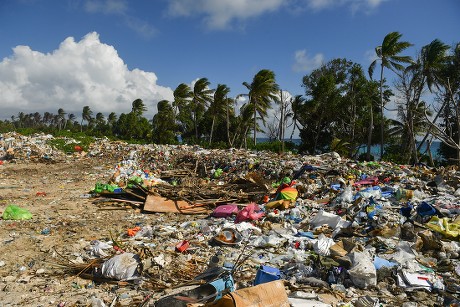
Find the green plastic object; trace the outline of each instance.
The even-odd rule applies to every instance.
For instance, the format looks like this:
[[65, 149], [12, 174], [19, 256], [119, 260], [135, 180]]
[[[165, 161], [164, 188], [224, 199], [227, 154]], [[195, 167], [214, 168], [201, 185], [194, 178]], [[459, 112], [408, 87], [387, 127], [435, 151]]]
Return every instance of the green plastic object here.
[[218, 178], [223, 174], [223, 170], [221, 168], [217, 168], [219, 169], [215, 170], [214, 174], [214, 178]]
[[15, 205], [10, 205], [5, 208], [2, 217], [5, 220], [27, 220], [32, 218], [32, 214], [26, 209], [21, 208]]

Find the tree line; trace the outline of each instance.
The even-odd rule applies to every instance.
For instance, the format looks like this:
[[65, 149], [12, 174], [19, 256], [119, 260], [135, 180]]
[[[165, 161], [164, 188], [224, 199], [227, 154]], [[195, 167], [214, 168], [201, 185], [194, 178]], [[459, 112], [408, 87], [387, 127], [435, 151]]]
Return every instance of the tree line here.
[[[275, 73], [267, 68], [256, 73], [251, 81], [242, 83], [248, 91], [229, 98], [230, 88], [223, 83], [212, 89], [208, 78], [200, 78], [192, 86], [181, 82], [174, 91], [172, 101], [162, 100], [157, 103], [157, 113], [150, 119], [143, 117], [147, 109], [142, 99], [133, 100], [131, 112], [118, 115], [113, 112], [106, 117], [101, 112], [94, 114], [89, 105], [83, 107], [80, 122], [76, 121], [76, 116], [60, 108], [56, 113], [19, 113], [10, 120], [0, 121], [1, 130], [26, 128], [79, 131], [90, 135], [114, 137], [120, 139], [163, 144], [176, 144], [181, 141], [204, 146], [225, 148], [238, 147], [254, 147], [257, 142], [257, 135], [264, 131], [270, 140], [292, 140], [295, 132], [299, 133], [301, 140], [300, 151], [310, 154], [317, 154], [333, 150], [351, 158], [356, 158], [360, 155], [367, 160], [372, 160], [371, 146], [379, 144], [381, 158], [401, 163], [417, 163], [425, 159], [433, 163], [429, 148], [432, 141], [442, 141], [441, 154], [450, 164], [460, 164], [460, 42], [451, 47], [437, 39], [422, 47], [414, 58], [403, 54], [412, 44], [402, 39], [402, 33], [392, 32], [385, 36], [381, 44], [375, 48], [376, 60], [365, 70], [361, 65], [343, 58], [337, 58], [325, 63], [302, 78], [303, 94], [293, 95], [282, 90], [276, 81]], [[394, 78], [391, 84], [385, 76], [390, 71]], [[236, 111], [236, 101], [244, 101], [243, 105]], [[395, 113], [395, 117], [386, 117], [385, 111]], [[289, 128], [292, 134], [285, 135]], [[422, 148], [429, 149], [422, 153]]]

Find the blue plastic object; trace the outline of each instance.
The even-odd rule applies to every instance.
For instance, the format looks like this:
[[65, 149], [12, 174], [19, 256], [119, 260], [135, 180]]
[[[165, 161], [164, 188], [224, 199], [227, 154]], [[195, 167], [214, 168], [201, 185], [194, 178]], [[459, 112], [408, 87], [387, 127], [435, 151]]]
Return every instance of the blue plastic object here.
[[226, 292], [227, 291], [232, 292], [235, 290], [235, 286], [234, 281], [231, 275], [229, 274], [212, 282], [209, 284], [211, 285], [216, 289], [217, 295], [214, 300], [218, 300], [218, 299], [222, 298], [224, 291]]
[[256, 274], [255, 280], [254, 281], [254, 285], [262, 284], [265, 283], [281, 279], [281, 275], [279, 269], [268, 266], [260, 266]]
[[392, 262], [382, 258], [376, 256], [374, 259], [374, 265], [377, 270], [383, 267], [388, 267], [390, 268], [398, 265], [398, 263]]
[[412, 208], [413, 210], [413, 205], [409, 203], [405, 206], [401, 207], [400, 212], [402, 216], [409, 218], [411, 216]]
[[432, 216], [436, 214], [436, 209], [432, 206], [426, 202], [421, 202], [417, 208], [416, 210], [419, 215], [423, 217], [430, 216]]

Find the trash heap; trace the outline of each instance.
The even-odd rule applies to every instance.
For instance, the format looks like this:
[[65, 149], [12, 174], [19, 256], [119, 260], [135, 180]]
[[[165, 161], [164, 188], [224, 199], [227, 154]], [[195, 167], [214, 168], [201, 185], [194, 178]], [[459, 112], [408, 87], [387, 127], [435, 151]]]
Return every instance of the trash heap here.
[[206, 150], [187, 146], [140, 146], [129, 152], [128, 158], [117, 163], [107, 183], [97, 183], [92, 191], [95, 205], [127, 203], [142, 214], [159, 213], [157, 222], [146, 225], [139, 223], [109, 242], [93, 241], [87, 250], [91, 265], [84, 263], [76, 267], [69, 266], [70, 271], [100, 281], [114, 280], [130, 282], [148, 292], [141, 303], [147, 306], [247, 306], [258, 300], [258, 306], [370, 306], [416, 306], [417, 302], [429, 306], [458, 304], [460, 265], [459, 257], [460, 205], [459, 173], [455, 169], [431, 168], [424, 165], [406, 166], [383, 162], [360, 163], [343, 159], [334, 152], [318, 156], [279, 155], [262, 152]]
[[0, 161], [30, 161], [34, 162], [59, 161], [61, 162], [65, 160], [65, 153], [54, 149], [49, 144], [48, 146], [47, 141], [54, 138], [52, 135], [42, 133], [29, 136], [25, 136], [15, 132], [10, 132], [8, 133], [0, 134]]
[[460, 218], [460, 172], [455, 168], [431, 168], [422, 164], [410, 166], [383, 162], [358, 162], [342, 158], [336, 153], [308, 156], [239, 150], [207, 150], [195, 146], [135, 145], [101, 140], [89, 148], [87, 158], [104, 157], [116, 160], [106, 182], [95, 182], [94, 187], [88, 194], [95, 206], [128, 206], [133, 223], [121, 233], [112, 233], [110, 238], [96, 238], [83, 247], [77, 259], [62, 255], [59, 268], [62, 272], [93, 280], [97, 285], [112, 284], [130, 289], [130, 295], [119, 295], [111, 302], [94, 297], [93, 306], [119, 305], [156, 306], [454, 306], [460, 304]]

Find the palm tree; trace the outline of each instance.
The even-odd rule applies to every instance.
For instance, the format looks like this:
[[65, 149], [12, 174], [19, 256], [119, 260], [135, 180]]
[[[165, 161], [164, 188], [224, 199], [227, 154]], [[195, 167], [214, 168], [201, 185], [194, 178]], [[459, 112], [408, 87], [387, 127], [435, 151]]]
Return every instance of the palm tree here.
[[76, 117], [73, 113], [69, 113], [67, 116], [67, 120], [65, 125], [64, 128], [65, 129], [67, 125], [71, 126], [75, 120], [76, 118]]
[[143, 112], [147, 111], [147, 108], [144, 103], [143, 100], [138, 98], [132, 102], [132, 112], [138, 116], [142, 116]]
[[22, 128], [25, 121], [25, 113], [23, 112], [19, 112], [17, 118], [19, 123], [19, 127]]
[[34, 126], [42, 126], [40, 125], [41, 123], [42, 117], [40, 113], [39, 112], [35, 112], [33, 115]]
[[292, 142], [293, 137], [296, 127], [300, 132], [299, 122], [298, 120], [301, 113], [301, 110], [305, 102], [305, 98], [301, 95], [297, 95], [290, 99], [292, 112], [293, 129], [290, 136], [290, 141]]
[[64, 124], [65, 118], [66, 113], [63, 108], [59, 108], [58, 111], [57, 118], [58, 130], [62, 130], [61, 129], [63, 122]]
[[211, 144], [212, 140], [215, 122], [217, 117], [222, 117], [226, 115], [227, 106], [228, 102], [227, 96], [230, 91], [230, 88], [223, 84], [218, 84], [218, 85], [214, 93], [213, 100], [212, 100], [209, 108], [212, 118], [212, 122], [210, 134], [209, 144]]
[[204, 112], [205, 108], [209, 105], [212, 100], [212, 96], [213, 90], [209, 88], [210, 83], [207, 78], [200, 78], [195, 82], [193, 89], [192, 98], [191, 102], [192, 106], [193, 119], [195, 128], [195, 137], [197, 141], [199, 137], [198, 132], [198, 123], [200, 115]]
[[402, 36], [399, 32], [391, 32], [385, 36], [382, 45], [376, 47], [375, 50], [378, 59], [374, 60], [369, 67], [369, 75], [371, 79], [378, 60], [379, 60], [381, 65], [380, 76], [380, 101], [381, 123], [381, 133], [380, 156], [381, 158], [383, 156], [384, 136], [384, 120], [383, 112], [384, 108], [383, 87], [384, 78], [383, 77], [384, 68], [390, 69], [396, 73], [404, 69], [401, 63], [411, 63], [412, 61], [411, 56], [399, 56], [400, 53], [412, 45], [411, 43], [404, 41], [399, 41]]
[[111, 112], [108, 116], [107, 120], [109, 125], [112, 126], [116, 123], [117, 119], [117, 116], [115, 112]]
[[[434, 85], [439, 91], [439, 84], [444, 83], [441, 79], [441, 73], [449, 58], [447, 53], [450, 47], [439, 40], [435, 39], [429, 44], [423, 47], [421, 53], [420, 57], [416, 63], [408, 69], [416, 70], [420, 75], [419, 79], [420, 83], [419, 90], [415, 99], [416, 103], [420, 103], [420, 99], [425, 83], [430, 91], [432, 93]], [[426, 140], [432, 130], [430, 125], [424, 137], [417, 148], [417, 152]], [[444, 103], [434, 118], [433, 122], [436, 122], [446, 104]]]
[[81, 126], [81, 130], [82, 132], [83, 122], [83, 121], [87, 121], [88, 125], [90, 121], [91, 121], [93, 112], [92, 111], [89, 106], [84, 106], [83, 108], [82, 115]]
[[104, 117], [103, 113], [99, 112], [95, 115], [97, 116], [95, 117], [98, 124], [104, 124], [105, 122], [105, 115]]
[[192, 95], [192, 91], [188, 85], [184, 83], [180, 83], [174, 91], [173, 96], [174, 94], [174, 99], [172, 103], [175, 113], [175, 117], [177, 121], [178, 126], [180, 126], [182, 131], [188, 132], [191, 125], [190, 118], [190, 103]]
[[267, 109], [270, 107], [271, 101], [275, 100], [277, 95], [279, 91], [279, 87], [276, 83], [275, 74], [272, 70], [264, 69], [258, 72], [254, 77], [252, 83], [243, 82], [243, 84], [249, 91], [248, 95], [249, 99], [248, 103], [252, 107], [253, 111], [253, 125], [254, 147], [257, 143], [256, 139], [257, 135], [257, 113], [265, 126], [265, 118], [267, 115]]
[[47, 126], [49, 125], [52, 117], [52, 114], [49, 112], [44, 112], [44, 114], [42, 120], [43, 124]]

